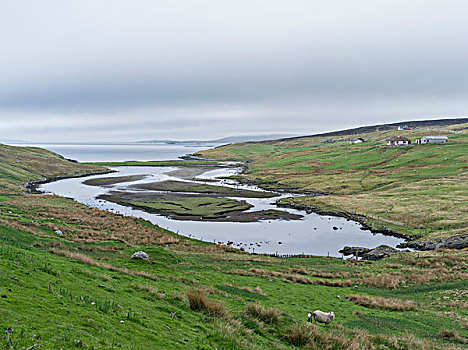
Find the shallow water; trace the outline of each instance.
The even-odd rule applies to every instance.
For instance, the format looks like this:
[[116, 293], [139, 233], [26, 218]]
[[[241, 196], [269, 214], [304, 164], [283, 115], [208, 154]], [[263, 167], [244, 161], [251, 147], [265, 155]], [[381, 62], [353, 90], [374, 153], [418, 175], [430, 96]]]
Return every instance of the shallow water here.
[[[224, 243], [233, 242], [234, 247], [242, 247], [247, 251], [259, 253], [298, 254], [341, 256], [338, 251], [346, 245], [351, 246], [375, 247], [384, 244], [394, 247], [404, 240], [379, 234], [374, 234], [367, 230], [362, 230], [360, 224], [343, 218], [310, 214], [294, 209], [280, 209], [305, 216], [301, 219], [288, 221], [280, 220], [269, 220], [245, 223], [227, 222], [193, 221], [180, 221], [123, 206], [96, 198], [98, 196], [114, 190], [132, 191], [127, 186], [139, 183], [182, 179], [166, 174], [176, 169], [175, 167], [115, 167], [116, 173], [60, 180], [40, 186], [43, 191], [71, 198], [86, 205], [127, 215], [146, 219], [153, 223], [182, 235], [206, 241]], [[208, 171], [197, 178], [198, 181], [210, 180], [209, 184], [215, 184], [249, 189], [260, 190], [254, 186], [240, 185], [234, 181], [217, 178], [234, 174], [238, 170], [230, 168], [225, 168]], [[114, 176], [141, 175], [149, 175], [142, 180], [125, 183], [121, 183], [107, 187], [100, 187], [84, 185], [84, 181], [95, 178]], [[273, 203], [278, 199], [288, 194], [279, 194], [275, 198], [241, 198], [255, 206], [250, 211], [259, 210], [278, 209]], [[339, 230], [334, 230], [334, 225]]]
[[44, 148], [60, 154], [64, 157], [77, 160], [81, 162], [97, 162], [128, 161], [132, 160], [141, 161], [147, 161], [170, 160], [176, 159], [182, 155], [189, 154], [212, 147], [217, 146], [214, 144], [210, 145], [189, 143], [185, 144], [166, 144], [162, 143], [156, 144], [128, 143], [120, 144], [16, 144], [16, 146], [31, 146]]

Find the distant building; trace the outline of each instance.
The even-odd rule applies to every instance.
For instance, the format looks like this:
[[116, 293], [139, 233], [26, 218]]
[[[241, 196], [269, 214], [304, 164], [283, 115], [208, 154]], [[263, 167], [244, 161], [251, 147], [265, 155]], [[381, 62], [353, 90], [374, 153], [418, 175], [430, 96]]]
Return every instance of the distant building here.
[[438, 143], [446, 143], [449, 141], [447, 136], [425, 136], [420, 139], [418, 139], [414, 142], [417, 144]]
[[386, 140], [387, 142], [387, 146], [401, 146], [408, 145], [412, 142], [409, 139], [401, 136], [395, 136], [397, 137], [393, 137]]
[[358, 137], [359, 138], [350, 138], [349, 140], [351, 144], [353, 144], [365, 142], [366, 141], [362, 138]]
[[330, 138], [329, 138], [325, 140], [324, 143], [333, 143], [334, 141]]
[[401, 125], [400, 127], [399, 125], [397, 129], [400, 131], [403, 130], [411, 130], [411, 128], [407, 125]]

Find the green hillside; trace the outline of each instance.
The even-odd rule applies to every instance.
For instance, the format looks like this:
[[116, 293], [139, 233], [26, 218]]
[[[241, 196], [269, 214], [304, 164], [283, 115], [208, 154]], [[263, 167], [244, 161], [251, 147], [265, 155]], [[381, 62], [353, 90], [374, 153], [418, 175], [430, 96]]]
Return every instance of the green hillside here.
[[53, 152], [41, 148], [33, 147], [17, 147], [0, 144], [0, 191], [5, 192], [18, 190], [20, 191], [24, 190], [24, 184], [30, 181], [37, 181], [60, 176], [74, 176], [83, 174], [104, 172], [108, 170], [103, 167], [95, 165], [79, 164], [65, 159], [61, 156]]

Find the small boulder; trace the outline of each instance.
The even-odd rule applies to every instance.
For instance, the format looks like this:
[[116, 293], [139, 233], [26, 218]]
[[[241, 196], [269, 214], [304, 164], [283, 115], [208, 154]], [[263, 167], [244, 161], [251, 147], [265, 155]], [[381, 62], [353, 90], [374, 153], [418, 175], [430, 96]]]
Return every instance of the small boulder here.
[[62, 236], [63, 234], [64, 233], [60, 230], [56, 230], [55, 233], [58, 235]]
[[346, 246], [342, 249], [338, 251], [344, 255], [344, 256], [353, 255], [359, 254], [359, 256], [362, 256], [363, 253], [366, 253], [371, 250], [370, 249], [362, 247], [354, 247]]
[[137, 251], [139, 252], [135, 252], [132, 256], [131, 259], [146, 260], [150, 259], [149, 258], [149, 255], [143, 251]]
[[373, 260], [373, 261], [382, 259], [394, 254], [398, 253], [398, 250], [394, 248], [385, 245], [381, 245], [362, 254], [362, 258], [366, 260]]

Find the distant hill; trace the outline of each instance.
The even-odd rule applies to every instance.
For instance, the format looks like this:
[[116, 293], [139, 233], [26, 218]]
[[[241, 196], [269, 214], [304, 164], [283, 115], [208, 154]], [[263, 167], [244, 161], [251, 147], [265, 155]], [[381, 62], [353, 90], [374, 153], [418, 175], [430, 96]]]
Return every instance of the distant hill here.
[[370, 133], [378, 131], [384, 131], [394, 129], [400, 126], [405, 125], [412, 129], [417, 128], [422, 128], [440, 126], [444, 126], [468, 123], [468, 118], [452, 118], [450, 119], [422, 120], [423, 121], [405, 121], [387, 124], [383, 124], [368, 126], [359, 127], [348, 129], [330, 132], [314, 134], [304, 136], [286, 137], [280, 139], [277, 141], [290, 140], [311, 137], [329, 137], [349, 135], [358, 134]]
[[233, 143], [255, 141], [263, 141], [279, 139], [297, 137], [296, 135], [292, 134], [265, 134], [263, 135], [249, 135], [231, 136], [218, 139], [210, 140], [186, 140], [182, 141], [166, 140], [157, 140], [139, 141], [139, 143], [164, 143], [171, 144], [190, 143], [203, 144], [207, 143], [214, 144], [218, 144]]

